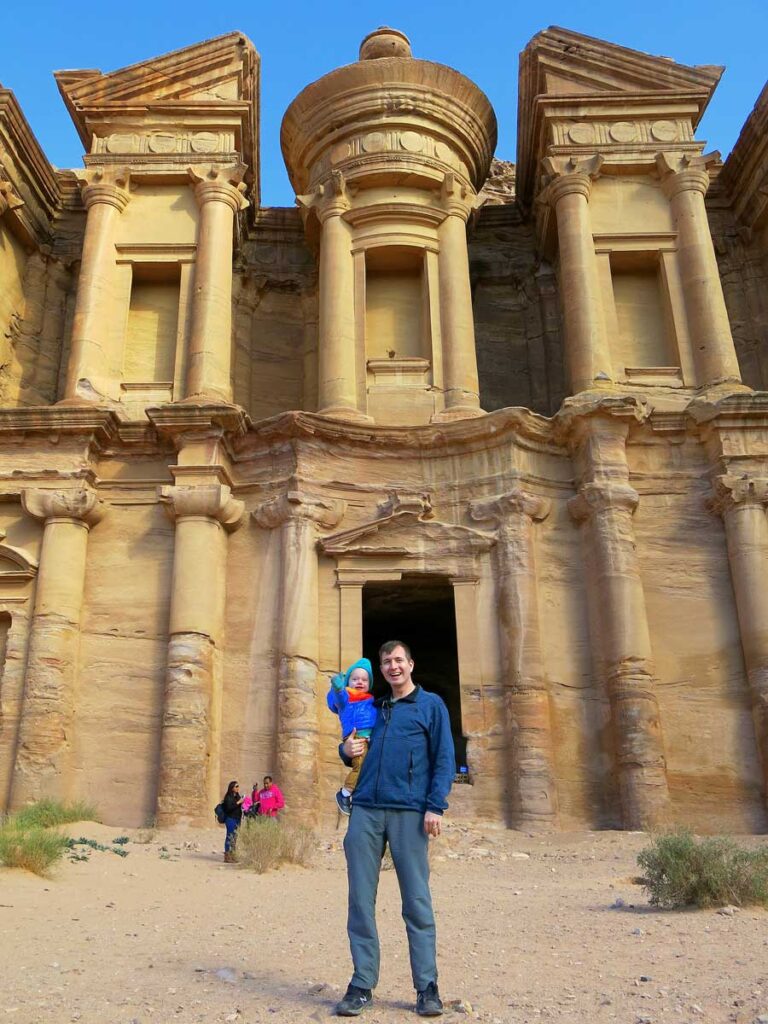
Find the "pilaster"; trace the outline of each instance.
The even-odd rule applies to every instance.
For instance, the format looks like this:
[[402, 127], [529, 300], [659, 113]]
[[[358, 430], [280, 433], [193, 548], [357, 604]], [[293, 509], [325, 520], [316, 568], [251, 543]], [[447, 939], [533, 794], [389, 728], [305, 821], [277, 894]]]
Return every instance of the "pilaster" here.
[[25, 687], [11, 795], [12, 806], [19, 806], [41, 798], [66, 799], [70, 797], [70, 762], [79, 660], [80, 631], [86, 564], [88, 533], [103, 519], [106, 509], [90, 484], [64, 488], [32, 488], [23, 490], [21, 496], [23, 511], [43, 523], [43, 536], [30, 634]]
[[723, 517], [725, 529], [729, 563], [735, 598], [741, 640], [751, 697], [756, 739], [762, 765], [764, 798], [768, 804], [768, 589], [765, 584], [768, 573], [768, 519], [765, 514], [768, 503], [768, 478], [749, 475], [735, 476], [725, 474], [715, 478], [715, 493], [711, 503], [713, 510]]
[[505, 494], [472, 502], [470, 512], [472, 519], [480, 522], [489, 521], [495, 525], [497, 537], [495, 549], [500, 597], [499, 615], [500, 641], [504, 673], [511, 760], [510, 778], [514, 827], [550, 829], [557, 826], [558, 804], [550, 700], [543, 665], [535, 556], [534, 523], [543, 521], [549, 514], [551, 504], [545, 499], [517, 487]]
[[282, 577], [278, 610], [278, 666], [277, 689], [278, 720], [275, 775], [286, 796], [287, 810], [306, 822], [316, 821], [318, 805], [318, 759], [317, 678], [319, 655], [318, 622], [318, 556], [316, 547], [319, 530], [333, 528], [343, 516], [345, 503], [297, 490], [291, 490], [263, 503], [252, 515], [260, 527], [281, 530]]

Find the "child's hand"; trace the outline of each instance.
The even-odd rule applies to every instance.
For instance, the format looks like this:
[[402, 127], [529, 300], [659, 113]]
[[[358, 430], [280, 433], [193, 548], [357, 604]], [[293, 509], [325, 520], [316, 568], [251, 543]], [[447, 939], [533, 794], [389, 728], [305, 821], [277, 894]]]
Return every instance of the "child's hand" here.
[[345, 685], [345, 680], [343, 674], [338, 674], [332, 677], [331, 683], [332, 687], [337, 690], [343, 689]]

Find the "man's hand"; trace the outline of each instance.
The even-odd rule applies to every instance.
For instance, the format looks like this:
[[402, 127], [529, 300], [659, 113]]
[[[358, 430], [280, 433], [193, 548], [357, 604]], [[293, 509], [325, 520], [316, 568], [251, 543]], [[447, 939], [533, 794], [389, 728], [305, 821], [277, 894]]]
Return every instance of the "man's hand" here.
[[342, 746], [343, 751], [346, 757], [350, 760], [365, 753], [366, 746], [366, 739], [357, 737], [357, 730], [355, 728], [345, 740]]
[[426, 811], [424, 818], [424, 830], [427, 835], [436, 837], [441, 834], [442, 816], [434, 812]]

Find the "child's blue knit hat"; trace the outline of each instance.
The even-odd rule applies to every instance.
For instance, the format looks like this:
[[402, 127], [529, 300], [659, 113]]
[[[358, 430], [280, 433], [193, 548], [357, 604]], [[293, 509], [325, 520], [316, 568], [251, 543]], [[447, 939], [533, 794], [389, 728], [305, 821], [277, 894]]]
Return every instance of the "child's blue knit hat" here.
[[368, 674], [370, 687], [373, 687], [373, 679], [372, 666], [370, 660], [364, 657], [351, 664], [344, 674], [345, 686], [349, 686], [349, 679], [352, 672], [356, 669], [361, 668], [365, 670]]

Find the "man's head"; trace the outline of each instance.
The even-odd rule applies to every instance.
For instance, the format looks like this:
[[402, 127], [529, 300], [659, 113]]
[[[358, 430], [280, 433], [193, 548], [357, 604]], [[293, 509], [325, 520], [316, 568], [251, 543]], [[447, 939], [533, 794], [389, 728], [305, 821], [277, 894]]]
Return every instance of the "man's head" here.
[[407, 690], [412, 683], [411, 675], [414, 665], [408, 645], [398, 640], [392, 640], [383, 644], [379, 650], [380, 666], [382, 674], [391, 687], [398, 690]]
[[265, 789], [267, 789], [271, 787], [273, 781], [271, 776], [265, 776], [263, 781], [263, 785]]

